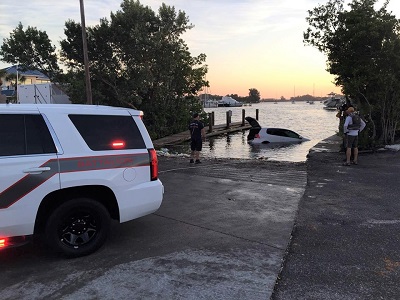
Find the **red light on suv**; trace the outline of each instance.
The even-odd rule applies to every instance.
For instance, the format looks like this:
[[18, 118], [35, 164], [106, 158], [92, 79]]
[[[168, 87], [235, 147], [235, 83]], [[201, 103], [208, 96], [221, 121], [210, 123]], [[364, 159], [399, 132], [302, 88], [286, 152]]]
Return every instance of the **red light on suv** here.
[[121, 149], [125, 148], [125, 142], [123, 141], [113, 141], [112, 144], [112, 148], [117, 149]]
[[3, 248], [5, 248], [7, 245], [7, 240], [4, 238], [0, 238], [0, 249]]
[[153, 181], [158, 179], [158, 163], [157, 154], [155, 149], [149, 149], [150, 160], [150, 164], [151, 180]]

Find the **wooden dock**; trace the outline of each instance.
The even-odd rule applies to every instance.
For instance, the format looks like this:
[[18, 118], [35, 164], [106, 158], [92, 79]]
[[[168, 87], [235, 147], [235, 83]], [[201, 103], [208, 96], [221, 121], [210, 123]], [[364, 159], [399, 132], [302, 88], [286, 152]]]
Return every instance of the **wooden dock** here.
[[[232, 115], [232, 111], [228, 110], [226, 113], [226, 123], [219, 125], [214, 125], [214, 112], [208, 113], [210, 124], [205, 127], [206, 137], [216, 136], [218, 135], [235, 132], [246, 130], [251, 128], [251, 126], [245, 119], [245, 109], [242, 109], [241, 116], [242, 122], [231, 122]], [[154, 148], [159, 148], [177, 144], [190, 140], [190, 134], [189, 130], [183, 132], [162, 138], [153, 141]], [[256, 120], [258, 120], [259, 111], [260, 110], [256, 109]]]
[[[241, 131], [246, 130], [252, 127], [247, 123], [243, 124], [242, 122], [234, 122], [227, 125], [228, 124], [216, 125], [212, 126], [212, 131], [208, 133], [208, 127], [205, 127], [206, 133], [206, 137], [209, 137], [228, 133]], [[181, 143], [190, 140], [190, 133], [188, 129], [187, 131], [176, 134], [162, 138], [153, 141], [154, 148], [159, 148], [168, 146]]]

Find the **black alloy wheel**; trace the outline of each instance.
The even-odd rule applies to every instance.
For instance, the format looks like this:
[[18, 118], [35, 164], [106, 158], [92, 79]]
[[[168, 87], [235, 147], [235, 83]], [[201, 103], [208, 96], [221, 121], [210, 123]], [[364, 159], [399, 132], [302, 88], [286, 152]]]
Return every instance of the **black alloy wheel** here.
[[110, 225], [110, 215], [106, 208], [100, 203], [94, 200], [86, 198], [74, 199], [64, 203], [54, 210], [47, 221], [46, 228], [46, 237], [47, 241], [52, 248], [68, 257], [77, 257], [87, 255], [94, 252], [103, 245], [107, 237]]

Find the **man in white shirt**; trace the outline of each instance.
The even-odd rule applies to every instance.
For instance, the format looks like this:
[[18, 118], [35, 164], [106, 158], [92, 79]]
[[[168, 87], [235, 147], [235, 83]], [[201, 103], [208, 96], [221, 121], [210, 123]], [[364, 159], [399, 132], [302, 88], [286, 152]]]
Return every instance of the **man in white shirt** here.
[[[347, 135], [346, 140], [346, 162], [343, 164], [346, 166], [350, 166], [350, 160], [352, 149], [353, 147], [353, 155], [354, 157], [353, 164], [358, 165], [358, 134], [365, 128], [366, 124], [359, 116], [355, 115], [354, 107], [349, 107], [346, 112], [347, 114], [344, 125], [344, 133]], [[359, 124], [353, 124], [353, 120], [359, 119]]]

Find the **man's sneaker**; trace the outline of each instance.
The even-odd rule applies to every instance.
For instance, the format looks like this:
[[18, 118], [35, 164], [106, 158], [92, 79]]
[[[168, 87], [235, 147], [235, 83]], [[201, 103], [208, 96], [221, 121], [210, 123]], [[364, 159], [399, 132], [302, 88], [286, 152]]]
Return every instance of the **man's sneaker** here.
[[190, 159], [190, 163], [194, 163], [194, 160], [192, 159]]
[[200, 164], [202, 162], [200, 160], [196, 160], [195, 162], [196, 164]]

